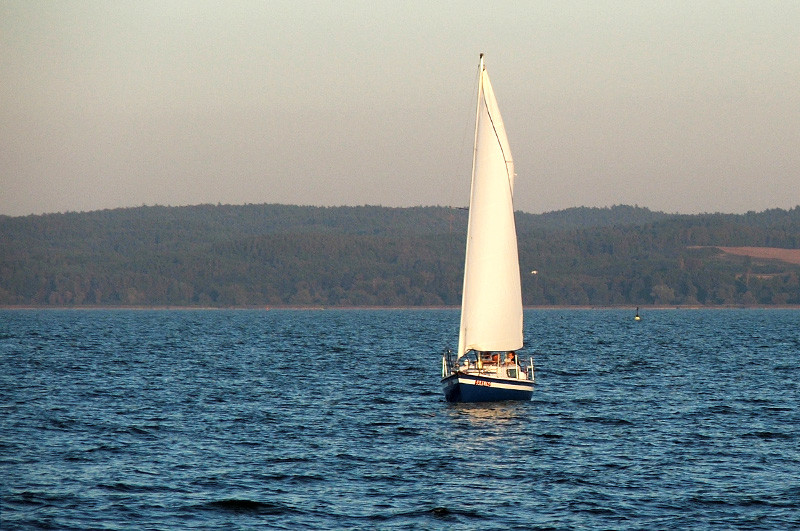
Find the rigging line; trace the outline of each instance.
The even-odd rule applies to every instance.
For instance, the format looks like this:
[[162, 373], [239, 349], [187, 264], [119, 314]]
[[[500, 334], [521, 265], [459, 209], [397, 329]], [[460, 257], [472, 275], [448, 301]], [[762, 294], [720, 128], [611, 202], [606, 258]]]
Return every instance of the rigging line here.
[[510, 175], [508, 165], [509, 160], [506, 156], [503, 146], [503, 143], [500, 138], [487, 102], [485, 92], [485, 90], [482, 94], [483, 100], [487, 110], [487, 114], [489, 118], [494, 133], [501, 151], [506, 169], [507, 177], [507, 183], [509, 187], [509, 191], [511, 192], [512, 202], [513, 204], [513, 192], [511, 189], [511, 180], [513, 176]]
[[[461, 137], [461, 141], [458, 148], [459, 152], [456, 175], [462, 175], [471, 176], [471, 169], [469, 165], [474, 157], [474, 138], [469, 139], [470, 128], [474, 126], [475, 112], [471, 115], [466, 115], [463, 120], [463, 128]], [[463, 86], [466, 89], [471, 86], [471, 90], [464, 93], [469, 95], [469, 100], [463, 108], [477, 109], [479, 101], [478, 88], [480, 84], [480, 77], [481, 73], [479, 70], [472, 80], [471, 84]], [[462, 195], [464, 191], [457, 186], [450, 186], [450, 200], [449, 205], [454, 205], [463, 204], [463, 197], [460, 199], [456, 199], [456, 195]], [[467, 203], [469, 203], [470, 191], [468, 188], [467, 193]], [[456, 209], [469, 210], [465, 207], [451, 207]], [[469, 151], [470, 157], [465, 156]]]

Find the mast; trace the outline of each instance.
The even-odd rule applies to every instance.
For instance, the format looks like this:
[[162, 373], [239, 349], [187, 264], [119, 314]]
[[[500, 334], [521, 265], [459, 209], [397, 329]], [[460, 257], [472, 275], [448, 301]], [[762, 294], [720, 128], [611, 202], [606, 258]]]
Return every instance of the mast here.
[[[475, 183], [475, 175], [478, 141], [478, 131], [480, 123], [480, 115], [481, 101], [483, 97], [483, 90], [484, 54], [480, 53], [479, 57], [478, 80], [478, 85], [475, 114], [475, 124], [473, 146], [473, 152], [470, 185], [470, 209], [472, 206], [472, 200]], [[466, 353], [465, 344], [465, 330], [463, 320], [464, 307], [466, 302], [467, 286], [467, 274], [468, 260], [465, 258], [462, 288], [462, 312], [458, 348], [456, 355], [456, 363]], [[465, 257], [469, 256], [469, 247], [471, 227], [472, 223], [468, 223]]]

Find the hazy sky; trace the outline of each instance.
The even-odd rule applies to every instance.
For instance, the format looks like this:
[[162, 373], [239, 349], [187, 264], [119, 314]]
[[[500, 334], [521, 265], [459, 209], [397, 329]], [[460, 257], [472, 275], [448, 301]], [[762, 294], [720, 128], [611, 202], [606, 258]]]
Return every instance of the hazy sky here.
[[0, 214], [17, 215], [148, 205], [275, 203], [318, 205], [465, 205], [468, 199], [478, 54], [483, 52], [502, 111], [518, 172], [515, 207], [535, 214], [569, 207], [634, 204], [668, 212], [739, 212], [800, 205], [800, 1], [494, 1], [490, 2], [374, 1], [76, 1], [0, 0]]

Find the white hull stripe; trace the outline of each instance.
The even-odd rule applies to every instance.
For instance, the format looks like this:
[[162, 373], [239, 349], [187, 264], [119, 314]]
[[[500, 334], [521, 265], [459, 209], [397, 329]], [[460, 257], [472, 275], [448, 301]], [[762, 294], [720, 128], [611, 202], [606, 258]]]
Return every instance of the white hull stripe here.
[[506, 380], [494, 378], [475, 377], [459, 375], [457, 379], [459, 384], [468, 385], [475, 385], [479, 386], [483, 385], [494, 388], [524, 391], [528, 391], [533, 389], [534, 382], [529, 380]]

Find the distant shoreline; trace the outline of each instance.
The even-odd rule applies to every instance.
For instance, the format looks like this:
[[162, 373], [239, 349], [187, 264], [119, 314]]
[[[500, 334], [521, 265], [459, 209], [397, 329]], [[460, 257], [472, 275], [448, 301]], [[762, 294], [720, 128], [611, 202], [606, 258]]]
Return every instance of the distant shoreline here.
[[[359, 311], [368, 310], [381, 311], [414, 310], [459, 310], [460, 306], [290, 306], [239, 306], [223, 307], [201, 306], [109, 306], [105, 305], [97, 306], [72, 306], [0, 305], [0, 310], [20, 311], [25, 310], [93, 311], [97, 310], [156, 311], [284, 311], [299, 311], [354, 310]], [[638, 305], [639, 311], [690, 310], [732, 310], [741, 309], [764, 310], [774, 309], [791, 310], [800, 310], [800, 305], [713, 305], [709, 306], [697, 305]], [[542, 306], [525, 306], [524, 310], [595, 310], [599, 311], [616, 310], [626, 310], [635, 311], [636, 306], [625, 305], [615, 306], [596, 306], [582, 305], [578, 306], [562, 305], [544, 305]]]

